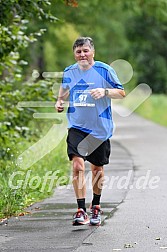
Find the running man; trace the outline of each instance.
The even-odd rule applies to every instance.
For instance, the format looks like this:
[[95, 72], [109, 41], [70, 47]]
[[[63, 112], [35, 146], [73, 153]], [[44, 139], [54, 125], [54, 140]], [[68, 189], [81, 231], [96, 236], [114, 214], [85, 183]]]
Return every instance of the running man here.
[[[101, 221], [100, 201], [104, 175], [104, 170], [103, 166], [109, 163], [110, 147], [110, 138], [112, 135], [113, 129], [113, 125], [111, 103], [111, 99], [122, 99], [125, 95], [125, 91], [112, 67], [103, 62], [94, 60], [95, 50], [92, 38], [88, 37], [80, 37], [73, 43], [73, 51], [76, 63], [64, 69], [64, 71], [62, 83], [60, 87], [57, 101], [55, 107], [58, 112], [62, 112], [64, 110], [63, 103], [69, 96], [69, 106], [67, 112], [68, 125], [67, 148], [68, 157], [72, 161], [73, 173], [73, 187], [75, 192], [78, 209], [73, 218], [73, 225], [82, 225], [90, 223], [92, 225], [100, 225]], [[86, 211], [85, 201], [86, 195], [85, 172], [85, 160], [89, 161], [92, 174], [92, 182], [93, 196], [91, 204], [91, 213], [90, 220]]]

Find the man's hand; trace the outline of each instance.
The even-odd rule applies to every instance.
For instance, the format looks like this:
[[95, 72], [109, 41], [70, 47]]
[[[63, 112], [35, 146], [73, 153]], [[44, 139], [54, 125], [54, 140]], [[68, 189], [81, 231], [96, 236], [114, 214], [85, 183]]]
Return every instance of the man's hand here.
[[64, 101], [62, 100], [58, 100], [55, 105], [55, 110], [56, 108], [57, 112], [63, 112], [64, 110], [64, 105], [63, 107]]
[[105, 89], [103, 88], [95, 88], [97, 89], [92, 89], [90, 92], [91, 96], [95, 99], [99, 99], [105, 96]]

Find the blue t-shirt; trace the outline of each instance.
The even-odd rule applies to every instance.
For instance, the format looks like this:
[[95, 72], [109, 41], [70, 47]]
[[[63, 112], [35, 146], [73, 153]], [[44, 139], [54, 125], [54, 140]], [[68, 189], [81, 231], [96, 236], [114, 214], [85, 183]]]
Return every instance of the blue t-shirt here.
[[90, 134], [96, 138], [104, 141], [112, 136], [113, 128], [112, 114], [111, 105], [111, 99], [106, 96], [96, 100], [90, 96], [90, 90], [96, 88], [113, 88], [124, 89], [118, 78], [113, 68], [108, 65], [104, 63], [99, 61], [95, 61], [95, 63], [90, 69], [86, 70], [81, 70], [77, 63], [74, 64], [66, 68], [63, 75], [62, 86], [65, 89], [69, 89], [69, 107], [67, 111], [68, 126], [69, 128], [73, 127]]

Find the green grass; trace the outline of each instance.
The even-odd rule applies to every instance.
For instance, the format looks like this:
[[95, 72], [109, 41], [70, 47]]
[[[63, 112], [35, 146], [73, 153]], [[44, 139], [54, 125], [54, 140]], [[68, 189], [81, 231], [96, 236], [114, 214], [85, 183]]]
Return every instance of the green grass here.
[[167, 96], [165, 95], [157, 95], [153, 94], [142, 104], [137, 108], [135, 112], [144, 117], [154, 122], [167, 127]]
[[[8, 217], [12, 215], [16, 215], [24, 210], [28, 206], [33, 203], [41, 200], [51, 195], [54, 188], [58, 185], [62, 185], [68, 183], [69, 178], [70, 164], [66, 152], [66, 144], [65, 140], [66, 128], [64, 121], [65, 113], [63, 118], [59, 119], [47, 119], [46, 117], [39, 119], [33, 118], [33, 113], [55, 112], [54, 107], [50, 108], [36, 107], [18, 107], [18, 102], [27, 101], [53, 101], [52, 85], [54, 84], [49, 81], [41, 81], [33, 83], [34, 82], [29, 81], [20, 86], [20, 91], [13, 86], [13, 82], [11, 83], [3, 82], [1, 86], [1, 98], [0, 105], [2, 109], [0, 116], [1, 121], [0, 126], [1, 130], [0, 143], [1, 147], [0, 152], [0, 218]], [[18, 163], [18, 158], [21, 154], [22, 158], [22, 162]]]
[[[23, 211], [23, 213], [25, 208], [33, 203], [40, 201], [49, 196], [52, 195], [53, 191], [56, 186], [67, 184], [69, 180], [70, 163], [67, 156], [66, 151], [66, 135], [60, 143], [56, 148], [51, 151], [40, 160], [27, 169], [23, 169], [16, 164], [17, 157], [15, 156], [8, 149], [8, 153], [11, 157], [10, 159], [5, 161], [5, 167], [4, 164], [4, 159], [0, 168], [0, 182], [1, 180], [0, 189], [1, 194], [0, 199], [0, 218], [3, 218], [18, 214]], [[51, 120], [46, 122], [46, 128], [43, 123], [41, 126], [39, 121], [34, 123], [33, 127], [37, 126], [42, 129], [41, 138], [46, 135], [49, 129], [52, 124]], [[16, 148], [20, 147], [17, 152], [19, 156], [24, 150], [25, 150], [33, 144], [25, 140], [25, 142], [21, 142]], [[49, 144], [46, 142], [45, 148], [48, 148]], [[55, 134], [53, 137], [54, 138], [58, 137]]]
[[114, 100], [114, 104], [119, 105], [125, 106], [126, 107], [145, 118], [150, 120], [163, 126], [166, 126], [167, 128], [167, 95], [161, 94], [153, 94], [147, 98], [144, 102], [136, 108], [135, 106], [139, 101], [140, 103], [141, 95], [143, 95], [144, 94], [139, 92], [137, 93], [133, 93], [129, 96], [128, 92], [127, 95], [124, 99], [120, 100]]

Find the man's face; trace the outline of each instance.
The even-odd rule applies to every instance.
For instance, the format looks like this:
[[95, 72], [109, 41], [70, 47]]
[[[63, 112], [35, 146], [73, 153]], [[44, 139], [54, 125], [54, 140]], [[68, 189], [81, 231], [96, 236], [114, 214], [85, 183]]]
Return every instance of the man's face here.
[[88, 69], [94, 64], [94, 49], [92, 48], [90, 48], [90, 46], [86, 44], [84, 44], [84, 45], [76, 47], [74, 50], [74, 55], [75, 59], [78, 63], [81, 68]]

